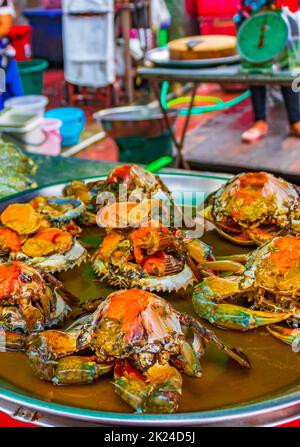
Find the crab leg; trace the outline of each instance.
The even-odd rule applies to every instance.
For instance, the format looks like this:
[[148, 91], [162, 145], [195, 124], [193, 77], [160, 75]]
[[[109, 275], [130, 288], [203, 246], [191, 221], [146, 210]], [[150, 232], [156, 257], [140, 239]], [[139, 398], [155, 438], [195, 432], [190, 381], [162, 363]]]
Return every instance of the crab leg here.
[[216, 260], [219, 261], [226, 261], [228, 260], [240, 263], [246, 263], [249, 259], [249, 253], [245, 254], [238, 254], [226, 256], [216, 256]]
[[79, 302], [79, 298], [66, 289], [65, 288], [62, 282], [57, 279], [50, 273], [43, 272], [43, 276], [47, 282], [54, 286], [55, 288], [60, 290], [60, 292], [64, 294], [65, 298], [67, 298], [67, 300], [73, 303], [77, 303]]
[[196, 313], [201, 317], [207, 320], [214, 325], [225, 328], [244, 331], [283, 321], [291, 317], [291, 313], [281, 313], [273, 312], [255, 311], [236, 305], [219, 303], [215, 301], [224, 299], [240, 292], [238, 283], [224, 278], [211, 277], [205, 279], [200, 285], [196, 287], [193, 297], [193, 303]]
[[22, 312], [15, 306], [0, 306], [0, 328], [4, 330], [13, 331], [19, 330], [23, 332], [27, 331], [26, 330], [26, 322], [24, 319]]
[[203, 339], [195, 332], [193, 345], [186, 341], [181, 344], [180, 351], [180, 355], [172, 359], [171, 362], [178, 370], [191, 377], [198, 378], [202, 377], [202, 368], [200, 363], [200, 359], [204, 351], [205, 346], [204, 345]]
[[76, 355], [80, 351], [77, 347], [78, 330], [74, 328], [68, 332], [52, 330], [46, 331], [41, 333], [29, 341], [27, 351], [27, 355], [31, 366], [34, 372], [40, 379], [50, 381], [55, 384], [59, 385], [63, 384], [90, 383], [94, 381], [102, 375], [113, 369], [113, 363], [101, 363], [93, 356], [84, 356]]
[[105, 296], [101, 297], [93, 298], [85, 302], [81, 303], [79, 307], [85, 312], [86, 312], [90, 313], [95, 311], [101, 303], [107, 299], [107, 297], [103, 297]]
[[114, 378], [115, 392], [126, 402], [139, 413], [174, 413], [177, 409], [179, 405], [179, 400], [182, 393], [182, 378], [179, 372], [173, 367], [167, 364], [165, 365], [155, 364], [143, 375], [134, 368], [127, 360], [123, 361], [117, 361], [114, 372]]
[[27, 336], [22, 334], [18, 334], [14, 332], [0, 330], [0, 352], [12, 351], [16, 352], [17, 351], [24, 351], [26, 347]]
[[58, 360], [51, 382], [57, 385], [78, 384], [87, 384], [91, 383], [95, 381], [101, 376], [109, 372], [113, 369], [114, 364], [113, 362], [105, 363], [98, 363], [94, 357], [74, 356], [65, 357]]
[[223, 271], [227, 272], [240, 274], [244, 272], [244, 267], [241, 263], [231, 260], [215, 260], [217, 261], [212, 261], [202, 262], [198, 264], [198, 268], [202, 270], [206, 270]]
[[229, 357], [234, 360], [242, 366], [247, 368], [251, 368], [251, 364], [246, 355], [234, 349], [229, 347], [225, 344], [211, 331], [202, 326], [198, 321], [191, 317], [185, 314], [181, 314], [181, 320], [182, 324], [189, 326], [202, 335], [204, 339], [214, 344]]
[[31, 304], [25, 304], [21, 303], [20, 306], [23, 316], [26, 322], [26, 326], [30, 332], [39, 331], [43, 329], [44, 318], [41, 310]]
[[293, 346], [293, 348], [296, 352], [300, 352], [300, 329], [290, 328], [272, 325], [272, 326], [267, 327], [268, 331], [275, 337], [287, 344]]

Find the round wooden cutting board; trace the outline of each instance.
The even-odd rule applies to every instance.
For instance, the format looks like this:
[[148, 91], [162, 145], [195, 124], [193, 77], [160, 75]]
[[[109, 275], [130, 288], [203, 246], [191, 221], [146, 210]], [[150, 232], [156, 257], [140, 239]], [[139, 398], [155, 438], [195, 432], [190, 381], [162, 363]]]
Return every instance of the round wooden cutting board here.
[[191, 36], [179, 39], [169, 42], [168, 46], [169, 48], [171, 60], [199, 60], [219, 58], [232, 56], [236, 54], [236, 39], [234, 36], [220, 35], [206, 35], [202, 36]]

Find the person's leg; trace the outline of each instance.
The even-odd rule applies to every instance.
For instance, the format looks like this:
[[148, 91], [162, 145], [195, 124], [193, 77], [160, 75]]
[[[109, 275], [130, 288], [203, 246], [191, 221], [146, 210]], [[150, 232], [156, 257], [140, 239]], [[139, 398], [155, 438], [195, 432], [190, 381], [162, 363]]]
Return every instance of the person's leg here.
[[255, 122], [260, 121], [266, 121], [266, 87], [264, 86], [252, 86], [250, 87], [251, 93], [251, 97], [254, 115], [254, 118]]
[[266, 136], [268, 132], [268, 125], [266, 121], [266, 86], [250, 86], [251, 96], [255, 122], [253, 126], [245, 132], [243, 133], [242, 138], [243, 142], [253, 143]]
[[291, 133], [295, 135], [300, 136], [300, 96], [299, 92], [295, 92], [289, 87], [281, 87], [282, 92], [287, 112], [290, 125], [290, 129]]

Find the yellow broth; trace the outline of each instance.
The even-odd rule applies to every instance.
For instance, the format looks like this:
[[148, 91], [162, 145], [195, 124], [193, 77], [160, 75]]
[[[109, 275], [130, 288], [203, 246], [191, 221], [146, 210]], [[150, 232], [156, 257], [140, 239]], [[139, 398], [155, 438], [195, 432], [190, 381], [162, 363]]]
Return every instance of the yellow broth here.
[[[218, 409], [235, 405], [245, 404], [262, 398], [274, 396], [287, 389], [300, 389], [300, 354], [294, 353], [290, 347], [272, 337], [265, 329], [261, 329], [244, 333], [229, 331], [213, 328], [218, 335], [228, 344], [244, 351], [252, 362], [252, 370], [243, 369], [229, 360], [220, 352], [213, 347], [209, 346], [202, 361], [203, 367], [203, 377], [199, 379], [184, 378], [183, 394], [179, 411], [184, 412]], [[131, 410], [113, 390], [111, 374], [104, 376], [94, 384], [75, 386], [56, 386], [41, 381], [34, 376], [23, 353], [1, 353], [0, 376], [4, 381], [28, 392], [33, 396], [49, 401], [85, 408], [116, 412], [131, 412]], [[99, 281], [93, 272], [90, 265], [88, 264], [59, 275], [66, 287], [83, 301], [93, 297], [106, 296], [116, 289], [106, 286]], [[210, 231], [204, 235], [203, 240], [213, 245], [215, 255], [224, 255], [245, 252], [246, 250], [240, 247], [236, 247], [220, 238], [214, 231]], [[163, 295], [173, 305], [178, 309], [195, 316], [191, 302], [192, 289], [185, 292]], [[83, 240], [94, 246], [102, 237], [98, 229], [90, 229], [84, 233]], [[207, 322], [202, 323], [210, 327]]]

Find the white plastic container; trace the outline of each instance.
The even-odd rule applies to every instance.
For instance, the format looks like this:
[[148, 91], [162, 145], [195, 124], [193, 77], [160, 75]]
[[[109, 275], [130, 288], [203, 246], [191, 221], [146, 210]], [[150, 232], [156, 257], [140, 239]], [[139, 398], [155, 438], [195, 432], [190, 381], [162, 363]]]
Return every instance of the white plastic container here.
[[28, 115], [44, 116], [49, 100], [46, 96], [38, 95], [29, 95], [25, 96], [16, 97], [6, 100], [3, 107], [7, 108], [11, 108], [15, 114]]

